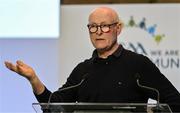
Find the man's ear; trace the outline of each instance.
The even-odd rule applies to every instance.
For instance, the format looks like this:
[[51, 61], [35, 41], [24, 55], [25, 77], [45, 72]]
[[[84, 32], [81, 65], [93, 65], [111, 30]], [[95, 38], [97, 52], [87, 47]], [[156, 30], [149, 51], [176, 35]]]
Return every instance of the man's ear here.
[[123, 24], [119, 23], [117, 25], [117, 35], [119, 35], [120, 34], [123, 27]]

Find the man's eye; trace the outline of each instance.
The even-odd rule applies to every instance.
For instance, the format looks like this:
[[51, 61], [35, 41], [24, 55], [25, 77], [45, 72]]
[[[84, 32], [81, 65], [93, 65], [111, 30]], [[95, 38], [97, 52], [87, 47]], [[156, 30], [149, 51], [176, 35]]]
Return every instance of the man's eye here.
[[89, 26], [92, 28], [96, 28], [98, 26], [94, 25]]
[[101, 27], [108, 27], [108, 25], [101, 25]]

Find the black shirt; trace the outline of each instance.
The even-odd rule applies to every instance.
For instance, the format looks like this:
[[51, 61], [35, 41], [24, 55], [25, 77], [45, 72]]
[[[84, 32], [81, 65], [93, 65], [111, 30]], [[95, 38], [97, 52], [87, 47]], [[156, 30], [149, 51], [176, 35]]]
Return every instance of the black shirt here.
[[[180, 103], [180, 94], [170, 82], [159, 70], [147, 57], [130, 51], [125, 49], [121, 45], [119, 47], [113, 54], [109, 56], [105, 59], [99, 58], [96, 49], [93, 53], [92, 57], [77, 65], [72, 72], [68, 78], [66, 83], [64, 84], [62, 88], [78, 84], [86, 75], [84, 82], [80, 86], [68, 90], [60, 91], [55, 92], [52, 97], [50, 101], [57, 102], [102, 102], [125, 103], [147, 103], [148, 98], [157, 99], [157, 93], [154, 91], [141, 88], [137, 85], [137, 79], [136, 75], [138, 72], [139, 76], [138, 78], [141, 85], [151, 87], [157, 89], [160, 93], [160, 102], [169, 104], [173, 111], [180, 111], [180, 106], [178, 106]], [[36, 95], [37, 100], [40, 102], [47, 102], [51, 93], [48, 89], [44, 89], [46, 90], [40, 95]]]

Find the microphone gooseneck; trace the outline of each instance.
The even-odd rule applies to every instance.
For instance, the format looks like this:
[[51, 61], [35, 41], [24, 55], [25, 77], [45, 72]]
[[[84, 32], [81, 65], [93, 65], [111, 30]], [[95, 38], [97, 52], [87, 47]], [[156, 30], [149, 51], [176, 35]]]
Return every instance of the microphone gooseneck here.
[[154, 112], [160, 112], [164, 109], [160, 106], [160, 94], [158, 90], [154, 88], [142, 85], [141, 85], [139, 81], [140, 75], [138, 73], [134, 76], [136, 77], [136, 81], [137, 85], [141, 88], [147, 89], [153, 91], [157, 93], [157, 102], [156, 107], [153, 107], [152, 110]]
[[[64, 91], [70, 89], [75, 88], [79, 86], [83, 83], [85, 79], [83, 79], [80, 81], [81, 82], [75, 85], [63, 88], [61, 88], [57, 91], [55, 92], [59, 92]], [[48, 100], [48, 105], [50, 102], [51, 98], [54, 93], [51, 93], [51, 94]]]
[[55, 92], [59, 92], [71, 89], [75, 88], [79, 86], [84, 82], [87, 77], [88, 73], [87, 73], [85, 74], [84, 74], [80, 82], [77, 84], [67, 87], [61, 88], [58, 90], [50, 94], [47, 104], [47, 109], [48, 109], [51, 102], [52, 97]]

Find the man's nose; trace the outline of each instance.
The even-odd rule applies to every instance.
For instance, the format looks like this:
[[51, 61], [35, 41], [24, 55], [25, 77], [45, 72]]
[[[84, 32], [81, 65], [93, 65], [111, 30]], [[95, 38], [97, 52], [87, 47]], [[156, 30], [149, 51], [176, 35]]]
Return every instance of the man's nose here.
[[96, 34], [101, 35], [102, 33], [100, 25], [99, 27], [98, 25]]

